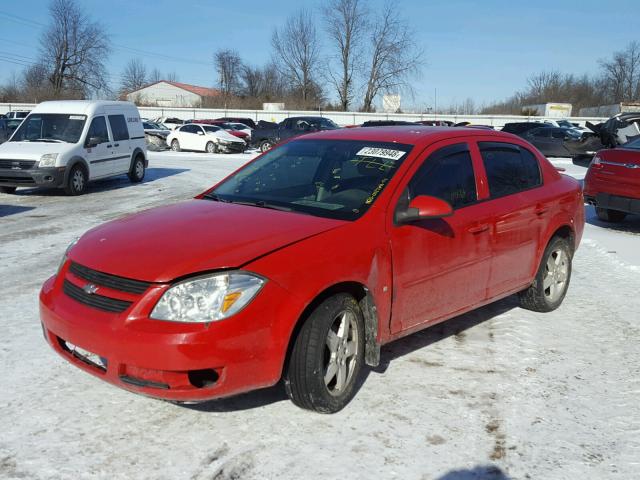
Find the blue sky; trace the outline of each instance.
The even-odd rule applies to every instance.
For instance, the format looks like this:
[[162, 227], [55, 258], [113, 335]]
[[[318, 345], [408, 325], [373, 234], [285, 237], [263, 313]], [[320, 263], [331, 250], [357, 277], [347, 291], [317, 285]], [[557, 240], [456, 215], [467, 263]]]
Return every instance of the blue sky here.
[[[416, 40], [425, 52], [426, 64], [416, 82], [416, 102], [405, 99], [402, 104], [432, 105], [436, 90], [438, 106], [471, 98], [478, 104], [505, 98], [525, 85], [527, 77], [538, 71], [554, 69], [579, 74], [597, 72], [599, 59], [607, 57], [633, 40], [640, 40], [638, 0], [617, 0], [612, 4], [604, 0], [546, 0], [526, 1], [486, 0], [482, 1], [460, 0], [437, 1], [421, 0], [395, 0], [394, 4], [411, 23], [416, 32]], [[211, 63], [212, 53], [219, 48], [235, 48], [249, 63], [264, 64], [270, 57], [269, 40], [274, 27], [282, 24], [287, 16], [303, 6], [317, 11], [323, 0], [248, 0], [232, 1], [210, 0], [106, 0], [77, 0], [89, 14], [105, 26], [116, 46], [108, 60], [109, 70], [115, 82], [129, 59], [140, 57], [150, 69], [157, 66], [162, 72], [175, 71], [183, 82], [213, 87], [216, 74]], [[0, 1], [0, 82], [4, 82], [15, 72], [20, 72], [21, 66], [7, 62], [7, 57], [28, 63], [37, 57], [39, 33], [48, 20], [46, 0]], [[379, 8], [383, 0], [369, 0], [371, 10]]]

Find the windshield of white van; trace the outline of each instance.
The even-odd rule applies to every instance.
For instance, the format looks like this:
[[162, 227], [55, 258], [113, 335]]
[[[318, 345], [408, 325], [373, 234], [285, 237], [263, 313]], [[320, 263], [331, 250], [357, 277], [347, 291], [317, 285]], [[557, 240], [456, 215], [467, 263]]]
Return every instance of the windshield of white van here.
[[70, 143], [74, 144], [78, 142], [82, 133], [86, 119], [86, 115], [60, 114], [31, 114], [24, 120], [11, 139], [12, 142], [37, 142], [60, 143]]

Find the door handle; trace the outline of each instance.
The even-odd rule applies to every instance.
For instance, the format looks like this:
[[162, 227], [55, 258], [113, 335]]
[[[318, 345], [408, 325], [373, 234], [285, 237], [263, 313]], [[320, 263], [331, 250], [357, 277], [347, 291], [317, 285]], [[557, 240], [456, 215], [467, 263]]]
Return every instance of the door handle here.
[[119, 147], [119, 143], [115, 143], [117, 144], [114, 144], [114, 147]]
[[468, 228], [468, 232], [474, 234], [478, 234], [486, 231], [489, 230], [489, 225], [485, 224], [481, 224], [483, 225], [478, 225]]
[[541, 205], [537, 205], [534, 210], [535, 214], [539, 216], [540, 216], [548, 212], [549, 208], [546, 206]]
[[110, 144], [109, 145], [108, 144], [106, 148], [111, 148], [114, 146]]

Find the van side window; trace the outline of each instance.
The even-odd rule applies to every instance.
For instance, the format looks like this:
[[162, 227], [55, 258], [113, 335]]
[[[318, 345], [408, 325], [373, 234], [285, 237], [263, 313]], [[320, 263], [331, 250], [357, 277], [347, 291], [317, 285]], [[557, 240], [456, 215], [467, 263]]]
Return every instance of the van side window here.
[[477, 195], [474, 171], [470, 153], [466, 142], [441, 148], [430, 155], [424, 162], [411, 180], [408, 185], [410, 197], [414, 198], [419, 195], [430, 195], [449, 202], [453, 208], [459, 208], [477, 202]]
[[491, 197], [495, 198], [515, 193], [542, 185], [539, 165], [535, 156], [527, 149], [514, 144], [499, 142], [478, 142], [487, 175]]
[[113, 135], [113, 141], [127, 140], [129, 139], [129, 135], [127, 126], [126, 121], [123, 115], [109, 115], [109, 121]]
[[100, 116], [94, 118], [91, 123], [87, 136], [87, 143], [89, 143], [89, 139], [94, 138], [100, 139], [97, 143], [99, 144], [109, 142], [109, 137], [106, 122], [104, 116]]

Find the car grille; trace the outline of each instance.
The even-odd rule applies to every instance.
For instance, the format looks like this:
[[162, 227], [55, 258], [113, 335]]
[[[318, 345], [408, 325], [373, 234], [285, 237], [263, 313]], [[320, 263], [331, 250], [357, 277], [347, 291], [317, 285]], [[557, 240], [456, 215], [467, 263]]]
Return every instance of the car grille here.
[[72, 262], [70, 266], [69, 271], [78, 277], [88, 281], [111, 289], [134, 294], [142, 294], [148, 289], [151, 284], [147, 282], [129, 279], [93, 270], [79, 264]]
[[0, 169], [21, 170], [28, 170], [34, 167], [36, 161], [14, 160], [0, 159]]
[[77, 286], [65, 279], [63, 285], [63, 290], [66, 295], [79, 302], [97, 309], [110, 312], [120, 313], [126, 310], [133, 302], [115, 299], [96, 294], [91, 294], [87, 293], [81, 288]]

